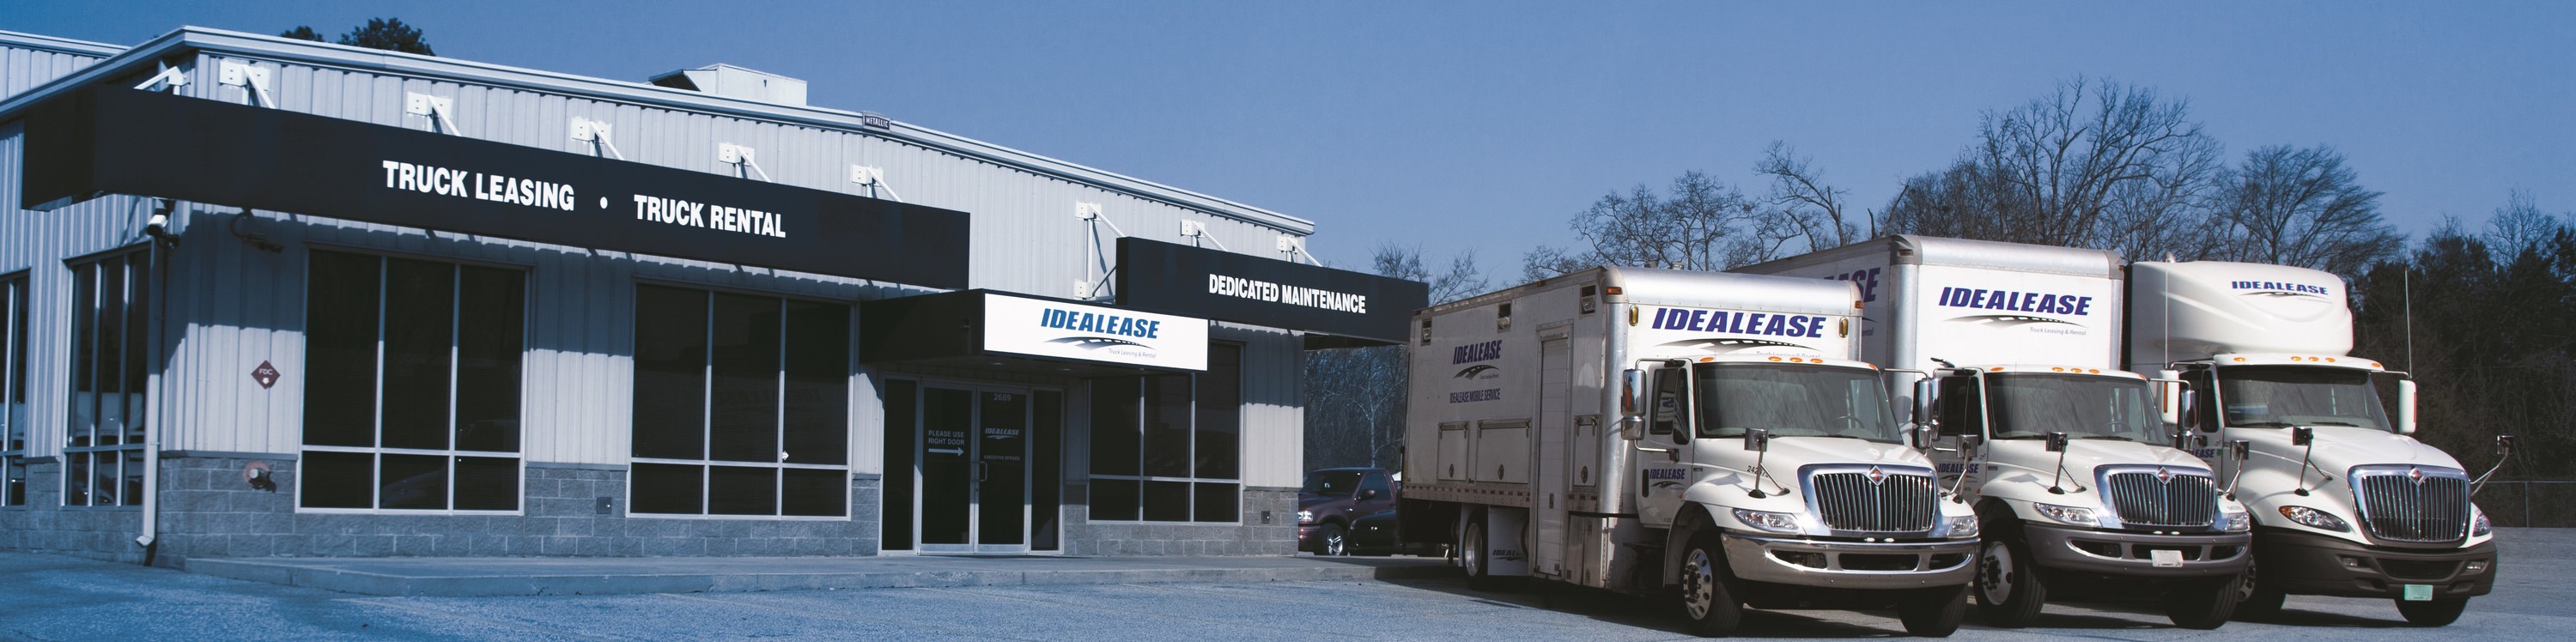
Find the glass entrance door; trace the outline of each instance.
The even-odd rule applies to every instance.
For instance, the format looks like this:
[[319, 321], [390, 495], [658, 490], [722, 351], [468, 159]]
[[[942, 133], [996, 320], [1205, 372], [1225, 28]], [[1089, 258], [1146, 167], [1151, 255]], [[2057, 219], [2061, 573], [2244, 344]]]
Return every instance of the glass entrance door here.
[[947, 387], [928, 383], [922, 387], [919, 464], [920, 551], [958, 553], [1022, 553], [1030, 550], [1030, 399], [1025, 389]]

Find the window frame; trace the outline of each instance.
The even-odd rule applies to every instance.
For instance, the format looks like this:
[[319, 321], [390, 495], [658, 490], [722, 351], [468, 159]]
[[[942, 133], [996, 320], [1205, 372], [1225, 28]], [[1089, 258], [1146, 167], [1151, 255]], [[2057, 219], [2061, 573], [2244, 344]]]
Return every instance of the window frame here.
[[[29, 333], [32, 269], [0, 274], [0, 509], [23, 509], [32, 505], [33, 497], [26, 497], [32, 477], [27, 471], [28, 445], [36, 434], [32, 419], [32, 404], [28, 403], [26, 379], [31, 359]], [[12, 501], [13, 482], [17, 499]]]
[[[528, 502], [526, 431], [529, 391], [527, 369], [534, 324], [535, 283], [533, 266], [355, 247], [312, 244], [302, 260], [304, 292], [301, 327], [311, 329], [313, 253], [327, 252], [372, 258], [377, 261], [374, 399], [372, 406], [375, 447], [306, 444], [309, 417], [300, 417], [297, 433], [297, 469], [293, 500], [294, 513], [447, 516], [525, 516]], [[447, 449], [384, 447], [384, 407], [387, 288], [394, 259], [439, 263], [450, 266]], [[464, 267], [508, 270], [520, 277], [520, 361], [518, 419], [522, 428], [514, 451], [462, 450], [459, 446], [457, 406], [461, 335], [463, 331]], [[368, 480], [372, 507], [306, 507], [304, 493], [311, 452], [366, 454], [374, 456]], [[443, 456], [446, 473], [446, 509], [383, 508], [384, 460], [385, 455]], [[514, 509], [456, 509], [457, 459], [466, 457], [490, 459], [507, 458], [514, 462], [515, 495]], [[303, 370], [310, 372], [310, 341], [306, 341]]]
[[[1208, 371], [1151, 374], [1126, 377], [1138, 380], [1137, 394], [1133, 399], [1135, 440], [1137, 445], [1137, 474], [1104, 474], [1094, 470], [1086, 470], [1085, 523], [1115, 525], [1187, 524], [1202, 525], [1241, 525], [1242, 494], [1245, 488], [1242, 475], [1245, 419], [1245, 407], [1242, 403], [1249, 344], [1244, 342], [1212, 340], [1208, 343], [1212, 352], [1222, 346], [1235, 351], [1235, 446], [1233, 454], [1236, 476], [1232, 478], [1197, 477], [1195, 462], [1200, 433], [1202, 387]], [[1191, 476], [1147, 475], [1148, 455], [1152, 448], [1152, 436], [1146, 429], [1151, 414], [1145, 400], [1152, 387], [1149, 378], [1183, 376], [1189, 377], [1187, 448]], [[1190, 489], [1187, 505], [1192, 517], [1186, 520], [1159, 520], [1146, 518], [1146, 484], [1151, 482], [1182, 483]], [[1137, 519], [1102, 519], [1093, 515], [1091, 507], [1097, 504], [1099, 480], [1130, 481], [1137, 487]], [[1230, 484], [1234, 486], [1236, 517], [1222, 521], [1197, 519], [1198, 489], [1203, 484]], [[1103, 427], [1088, 421], [1097, 414], [1098, 399], [1086, 384], [1084, 416], [1088, 425], [1090, 445], [1096, 447]]]
[[[706, 294], [708, 350], [702, 369], [701, 384], [708, 398], [702, 398], [700, 460], [636, 456], [634, 452], [635, 419], [632, 413], [637, 384], [631, 364], [626, 388], [629, 398], [627, 464], [622, 515], [627, 518], [691, 520], [780, 520], [826, 522], [855, 522], [857, 512], [850, 507], [857, 494], [853, 487], [855, 432], [851, 428], [858, 401], [857, 388], [859, 307], [858, 302], [660, 279], [637, 278], [628, 283], [630, 295], [648, 286], [694, 291]], [[843, 364], [842, 463], [838, 465], [714, 459], [713, 392], [714, 296], [723, 294], [764, 298], [779, 301], [781, 332], [777, 379], [780, 404], [777, 410], [777, 435], [781, 449], [786, 444], [786, 356], [790, 351], [785, 310], [788, 302], [797, 301], [837, 306], [847, 309], [845, 360]], [[695, 466], [699, 467], [699, 513], [642, 512], [635, 509], [635, 464]], [[712, 477], [707, 471], [716, 466], [772, 469], [772, 514], [719, 514], [708, 512]], [[785, 515], [787, 486], [784, 469], [837, 470], [842, 492], [841, 515]], [[633, 296], [628, 307], [629, 359], [641, 359], [635, 342], [643, 335], [633, 329], [642, 319], [641, 296]]]
[[[144, 375], [141, 390], [123, 391], [133, 376], [126, 370], [137, 365], [149, 366], [150, 356], [151, 274], [157, 257], [149, 243], [128, 245], [63, 260], [71, 284], [69, 312], [64, 421], [56, 459], [61, 468], [56, 502], [64, 510], [140, 510], [142, 496], [154, 491], [140, 486], [145, 475], [128, 476], [123, 468], [143, 463], [144, 447], [149, 441], [149, 374]], [[83, 417], [77, 410], [83, 390], [79, 378], [85, 371], [93, 381], [92, 395], [105, 394], [94, 387], [100, 377], [98, 364], [103, 339], [90, 327], [105, 328], [95, 319], [107, 302], [97, 296], [104, 291], [83, 278], [84, 269], [110, 262], [118, 260], [124, 293], [118, 302], [118, 341], [123, 344], [115, 357], [116, 376], [130, 380], [119, 382], [119, 394], [142, 396], [143, 403], [128, 406], [126, 427], [114, 445], [98, 445], [95, 437], [103, 416], [86, 417], [92, 441], [87, 445], [72, 445]], [[74, 457], [94, 460], [98, 453], [119, 453], [118, 495], [114, 503], [101, 504], [88, 500], [97, 494], [84, 490], [85, 503], [71, 504], [74, 472], [82, 472], [95, 481], [94, 463], [74, 464]], [[145, 272], [138, 277], [134, 269], [137, 256], [142, 258]], [[89, 294], [88, 306], [81, 306], [79, 296]], [[80, 323], [84, 315], [90, 315], [92, 324]]]

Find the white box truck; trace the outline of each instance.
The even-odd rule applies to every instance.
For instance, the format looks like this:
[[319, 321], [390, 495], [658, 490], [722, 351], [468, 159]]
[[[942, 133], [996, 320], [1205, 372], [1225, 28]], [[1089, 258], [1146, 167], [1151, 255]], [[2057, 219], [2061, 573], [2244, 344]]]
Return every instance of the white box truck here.
[[[2492, 591], [2498, 559], [2488, 520], [2471, 501], [2474, 482], [2456, 458], [2414, 439], [2414, 383], [2375, 359], [2349, 355], [2354, 336], [2346, 284], [2331, 273], [2278, 265], [2205, 261], [2197, 262], [2139, 262], [2131, 265], [2130, 367], [2187, 381], [2198, 397], [2195, 424], [2217, 438], [2204, 454], [2232, 469], [2235, 496], [2253, 512], [2255, 559], [2238, 613], [2249, 617], [2277, 612], [2287, 594], [2392, 598], [2408, 622], [2434, 627], [2455, 621], [2471, 597]], [[2394, 378], [2395, 417], [2385, 408], [2376, 384]], [[2224, 456], [2241, 447], [2243, 459]]]
[[1876, 367], [1852, 359], [1858, 328], [1856, 288], [1846, 283], [1705, 272], [1596, 268], [1417, 311], [1400, 516], [1407, 537], [1456, 546], [1459, 562], [1480, 589], [1500, 578], [1531, 578], [1652, 597], [1678, 596], [1694, 633], [1723, 636], [1735, 629], [1743, 608], [1897, 608], [1907, 632], [1947, 636], [1963, 619], [1977, 524], [1969, 506], [1944, 499], [1931, 461], [1904, 442]]
[[2123, 266], [2118, 253], [2010, 243], [1898, 235], [1741, 268], [1745, 272], [1856, 282], [1864, 295], [1863, 358], [1901, 376], [1929, 375], [1898, 387], [1917, 429], [1908, 435], [1940, 464], [1945, 483], [1956, 484], [1983, 523], [1976, 591], [1981, 615], [1995, 627], [2028, 626], [2051, 596], [2161, 594], [2167, 616], [2178, 626], [2208, 630], [2225, 624], [2238, 598], [2238, 580], [2247, 563], [2250, 521], [2242, 505], [2223, 496], [2215, 471], [2190, 453], [2174, 448], [2179, 418], [2158, 413], [2160, 389], [2143, 376], [2119, 370]]

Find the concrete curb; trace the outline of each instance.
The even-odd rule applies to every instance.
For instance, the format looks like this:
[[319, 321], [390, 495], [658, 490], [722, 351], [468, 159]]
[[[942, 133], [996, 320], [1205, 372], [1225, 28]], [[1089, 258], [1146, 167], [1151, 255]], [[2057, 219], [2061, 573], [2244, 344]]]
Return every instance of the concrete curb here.
[[[1258, 564], [1226, 564], [1221, 558], [1183, 562], [1152, 557], [1127, 566], [1112, 559], [1089, 560], [1112, 568], [970, 570], [966, 569], [792, 570], [799, 566], [813, 566], [812, 560], [776, 559], [777, 570], [706, 571], [622, 569], [617, 561], [605, 561], [589, 572], [567, 572], [559, 562], [519, 571], [441, 569], [437, 560], [410, 560], [399, 570], [363, 570], [346, 566], [386, 566], [379, 560], [286, 559], [193, 559], [186, 562], [186, 571], [221, 577], [366, 595], [459, 597], [782, 591], [835, 589], [1203, 582], [1214, 583], [1435, 578], [1457, 573], [1436, 559], [1347, 563], [1299, 558], [1253, 558]], [[490, 566], [493, 560], [458, 560], [465, 565]], [[721, 560], [737, 567], [742, 560]]]

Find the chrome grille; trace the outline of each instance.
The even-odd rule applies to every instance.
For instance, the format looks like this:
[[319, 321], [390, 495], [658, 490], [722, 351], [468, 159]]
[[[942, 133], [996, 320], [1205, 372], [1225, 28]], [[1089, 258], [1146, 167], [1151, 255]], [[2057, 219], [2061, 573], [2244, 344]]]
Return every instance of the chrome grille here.
[[1936, 482], [1930, 475], [1889, 473], [1881, 471], [1879, 482], [1873, 483], [1868, 472], [1834, 472], [1813, 474], [1810, 479], [1811, 500], [1828, 528], [1838, 531], [1893, 533], [1930, 531], [1937, 511]]
[[[2353, 480], [2364, 526], [2372, 536], [2387, 540], [2411, 542], [2448, 542], [2466, 537], [2470, 513], [2469, 483], [2464, 474], [2445, 470], [2396, 468], [2356, 472]], [[2407, 474], [2409, 470], [2420, 471], [2420, 477]]]
[[2211, 478], [2195, 471], [2190, 474], [2166, 470], [2162, 480], [2157, 472], [2121, 472], [2107, 475], [2104, 481], [2104, 493], [2122, 524], [2132, 526], [2165, 527], [2208, 527], [2214, 525], [2217, 511], [2217, 493]]

